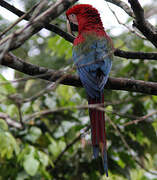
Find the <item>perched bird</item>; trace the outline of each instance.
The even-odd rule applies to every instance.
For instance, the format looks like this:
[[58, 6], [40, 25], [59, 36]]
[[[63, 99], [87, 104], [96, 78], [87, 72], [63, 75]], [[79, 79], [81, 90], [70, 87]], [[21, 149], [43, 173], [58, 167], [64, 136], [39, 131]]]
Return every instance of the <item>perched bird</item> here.
[[[100, 104], [103, 108], [104, 100], [104, 87], [107, 81], [112, 64], [111, 60], [112, 58], [113, 47], [111, 39], [107, 35], [104, 29], [98, 10], [92, 6], [88, 4], [79, 4], [74, 6], [67, 10], [66, 14], [67, 18], [67, 27], [69, 32], [74, 35], [72, 31], [78, 31], [78, 34], [73, 43], [73, 59], [76, 66], [81, 81], [86, 91], [89, 105], [92, 104]], [[105, 172], [108, 177], [107, 153], [106, 145], [105, 122], [104, 111], [99, 110], [96, 108], [89, 108], [89, 112], [91, 124], [92, 139], [93, 151], [94, 158], [98, 157], [100, 151], [102, 158]]]

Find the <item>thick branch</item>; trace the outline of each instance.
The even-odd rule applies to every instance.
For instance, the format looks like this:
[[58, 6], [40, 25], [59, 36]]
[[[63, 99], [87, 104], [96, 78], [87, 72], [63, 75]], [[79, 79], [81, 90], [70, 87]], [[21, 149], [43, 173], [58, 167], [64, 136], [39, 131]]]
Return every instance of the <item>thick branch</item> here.
[[[0, 6], [1, 6], [15, 14], [19, 16], [22, 16], [24, 13], [18, 9], [6, 2], [2, 0], [0, 2]], [[27, 15], [26, 19], [28, 20], [29, 19]]]
[[117, 56], [128, 59], [134, 59], [149, 60], [157, 60], [157, 53], [151, 53], [139, 52], [135, 52], [125, 51], [118, 49], [116, 49], [114, 53], [115, 56]]
[[[12, 54], [10, 53], [11, 54], [6, 54], [3, 59], [2, 64], [9, 67], [26, 74], [29, 75], [33, 76], [41, 74], [47, 74], [44, 76], [40, 78], [43, 79], [54, 82], [63, 76], [64, 76], [64, 73], [59, 72], [52, 69], [49, 69], [42, 67], [37, 66], [26, 62], [18, 58]], [[139, 80], [134, 80], [123, 78], [114, 78], [110, 77], [105, 87], [106, 89], [119, 90], [123, 90], [127, 91], [144, 93], [146, 94], [157, 95], [157, 83], [153, 82], [147, 82]], [[66, 78], [61, 81], [61, 84], [69, 85], [73, 86], [80, 87], [82, 86], [81, 81], [80, 81], [78, 76], [69, 74]]]
[[143, 34], [156, 48], [157, 46], [157, 29], [148, 22], [144, 17], [144, 11], [140, 4], [138, 0], [128, 0], [135, 15], [134, 27], [135, 25]]
[[151, 17], [157, 14], [157, 4], [152, 3], [152, 4], [147, 7], [149, 8], [145, 10], [145, 17], [146, 19]]
[[131, 8], [124, 2], [120, 0], [106, 0], [106, 1], [116, 5], [117, 6], [118, 6], [124, 10], [129, 16], [134, 17], [134, 14]]

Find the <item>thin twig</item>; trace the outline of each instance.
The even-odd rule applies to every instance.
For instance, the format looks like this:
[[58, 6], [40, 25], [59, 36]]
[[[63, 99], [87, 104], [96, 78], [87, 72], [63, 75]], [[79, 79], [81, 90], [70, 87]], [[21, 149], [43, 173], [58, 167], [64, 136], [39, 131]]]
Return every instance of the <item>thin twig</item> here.
[[21, 104], [18, 103], [17, 105], [19, 114], [19, 117], [22, 128], [24, 128], [24, 124], [23, 119], [21, 108]]
[[26, 17], [37, 7], [38, 3], [37, 4], [33, 6], [30, 10], [25, 13], [12, 24], [6, 29], [1, 33], [0, 34], [0, 38], [10, 30], [21, 21], [24, 19], [26, 18], [24, 17]]
[[54, 162], [54, 166], [55, 164], [56, 166], [59, 161], [68, 150], [68, 149], [74, 145], [76, 142], [77, 144], [77, 140], [78, 142], [84, 134], [89, 131], [90, 127], [91, 126], [87, 126], [83, 132], [79, 134], [80, 135], [76, 137], [71, 143], [67, 144], [67, 145], [64, 149], [58, 156]]
[[52, 72], [48, 72], [48, 73], [41, 74], [29, 77], [16, 79], [14, 80], [9, 80], [4, 82], [0, 82], [0, 85], [4, 85], [12, 83], [17, 83], [21, 81], [26, 81], [32, 79], [36, 79], [48, 76], [52, 74], [53, 76]]
[[91, 105], [87, 105], [73, 106], [69, 106], [53, 109], [44, 110], [39, 112], [34, 112], [36, 113], [32, 114], [25, 119], [25, 121], [28, 121], [37, 117], [48, 115], [56, 112], [59, 112], [67, 110], [78, 109], [83, 109], [94, 108], [94, 109], [99, 107], [97, 106], [102, 106], [105, 104], [89, 104]]
[[155, 111], [151, 113], [144, 116], [140, 117], [139, 118], [127, 123], [123, 124], [123, 126], [129, 126], [127, 125], [137, 124], [142, 121], [143, 121], [152, 116], [155, 114], [157, 114], [157, 111]]
[[49, 83], [46, 87], [46, 88], [43, 89], [39, 92], [33, 96], [22, 101], [24, 102], [24, 103], [35, 100], [36, 99], [41, 96], [45, 93], [49, 93], [48, 92], [53, 90], [54, 91], [61, 81], [63, 81], [69, 74], [69, 73], [73, 71], [73, 68], [66, 69], [66, 70], [65, 72], [64, 68], [61, 70], [60, 70], [53, 74], [51, 78], [53, 79], [57, 74], [64, 73], [63, 76], [60, 77], [57, 81], [53, 83]]
[[107, 5], [110, 10], [116, 19], [119, 24], [122, 25], [128, 29], [128, 31], [136, 35], [142, 39], [147, 40], [143, 35], [138, 33], [138, 32], [133, 29], [132, 29], [124, 23], [121, 22], [117, 16], [115, 12], [116, 11], [113, 11], [111, 7], [110, 7], [108, 3], [107, 4]]
[[129, 16], [134, 18], [135, 16], [132, 10], [127, 4], [127, 3], [124, 2], [120, 0], [104, 0], [111, 3], [123, 9]]
[[144, 166], [141, 162], [138, 161], [140, 160], [138, 160], [136, 155], [136, 158], [131, 150], [131, 148], [128, 144], [124, 137], [115, 123], [106, 115], [107, 118], [112, 126], [118, 134], [125, 146], [128, 150], [128, 151], [131, 155], [132, 157], [139, 166], [143, 169], [151, 174], [156, 175], [157, 175], [157, 172], [150, 171], [150, 170], [145, 167]]
[[36, 118], [36, 117], [48, 115], [56, 112], [59, 112], [67, 110], [80, 109], [98, 109], [98, 110], [110, 113], [115, 114], [122, 117], [133, 119], [139, 119], [141, 118], [133, 115], [127, 115], [120, 113], [116, 111], [110, 110], [105, 110], [105, 108], [104, 107], [111, 104], [112, 103], [101, 103], [99, 104], [92, 104], [73, 106], [67, 106], [59, 108], [45, 110], [38, 112], [34, 112], [36, 113], [32, 114], [25, 119], [25, 121], [26, 121]]
[[[154, 112], [150, 114], [146, 115], [142, 117], [138, 117], [133, 115], [124, 114], [113, 110], [107, 110], [104, 108], [105, 106], [113, 104], [114, 106], [114, 103], [108, 102], [109, 103], [92, 104], [88, 105], [84, 105], [72, 106], [64, 107], [53, 109], [45, 110], [38, 112], [36, 112], [28, 117], [27, 117], [25, 121], [29, 121], [28, 120], [36, 118], [36, 117], [48, 115], [53, 113], [67, 110], [78, 109], [78, 110], [81, 109], [97, 109], [101, 111], [103, 111], [107, 113], [111, 113], [119, 116], [122, 117], [129, 119], [132, 119], [135, 121], [128, 122], [130, 123], [123, 124], [123, 126], [126, 126], [131, 124], [135, 124], [146, 119], [147, 118], [157, 113], [157, 111]], [[123, 103], [125, 102], [120, 102]], [[135, 120], [133, 119], [135, 119], [137, 120]]]

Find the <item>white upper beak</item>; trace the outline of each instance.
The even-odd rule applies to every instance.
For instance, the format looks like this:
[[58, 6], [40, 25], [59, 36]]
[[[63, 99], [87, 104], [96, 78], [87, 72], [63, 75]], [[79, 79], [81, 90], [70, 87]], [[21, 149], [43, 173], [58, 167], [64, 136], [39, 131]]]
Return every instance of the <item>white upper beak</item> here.
[[69, 20], [67, 20], [67, 30], [71, 35], [72, 33]]

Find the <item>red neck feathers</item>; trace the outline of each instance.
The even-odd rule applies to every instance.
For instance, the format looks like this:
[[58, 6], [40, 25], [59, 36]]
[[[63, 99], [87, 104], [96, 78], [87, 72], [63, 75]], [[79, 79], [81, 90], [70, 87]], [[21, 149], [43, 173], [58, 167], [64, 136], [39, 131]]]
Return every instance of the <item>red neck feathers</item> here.
[[78, 4], [80, 5], [76, 5], [69, 9], [66, 13], [67, 17], [71, 14], [75, 14], [77, 16], [78, 24], [78, 35], [76, 39], [74, 41], [74, 45], [76, 45], [84, 41], [85, 40], [83, 36], [83, 34], [90, 34], [95, 33], [96, 36], [107, 36], [104, 30], [104, 28], [101, 20], [100, 15], [97, 9], [96, 9], [90, 5], [86, 4]]

